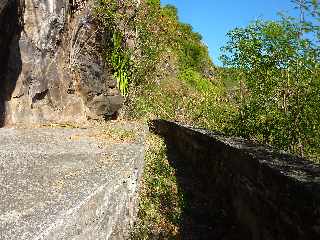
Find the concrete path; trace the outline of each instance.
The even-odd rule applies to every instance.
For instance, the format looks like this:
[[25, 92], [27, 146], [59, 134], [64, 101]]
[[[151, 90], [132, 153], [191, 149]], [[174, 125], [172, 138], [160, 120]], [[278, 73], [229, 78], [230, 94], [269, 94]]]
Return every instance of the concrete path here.
[[106, 126], [84, 129], [56, 126], [32, 128], [4, 128], [0, 129], [0, 240], [7, 240], [33, 239], [31, 240], [49, 239], [121, 239], [125, 238], [136, 214], [138, 181], [143, 167], [144, 143], [144, 135], [145, 129], [134, 124], [125, 129], [117, 124], [106, 125]]

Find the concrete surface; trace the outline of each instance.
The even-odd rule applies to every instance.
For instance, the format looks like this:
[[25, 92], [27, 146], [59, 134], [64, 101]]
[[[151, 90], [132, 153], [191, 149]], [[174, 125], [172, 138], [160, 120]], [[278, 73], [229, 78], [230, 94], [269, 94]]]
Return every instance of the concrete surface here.
[[54, 127], [26, 128], [0, 128], [0, 240], [11, 240], [30, 239], [34, 240], [47, 239], [123, 239], [127, 237], [129, 229], [133, 222], [136, 214], [138, 181], [143, 168], [144, 138], [141, 129], [136, 126], [129, 130], [122, 130], [118, 127], [96, 128], [83, 129], [73, 128]]

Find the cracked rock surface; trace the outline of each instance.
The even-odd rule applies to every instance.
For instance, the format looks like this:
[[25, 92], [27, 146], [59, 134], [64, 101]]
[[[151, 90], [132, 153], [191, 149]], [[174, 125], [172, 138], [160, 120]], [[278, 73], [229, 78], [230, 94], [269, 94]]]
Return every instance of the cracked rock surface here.
[[99, 119], [116, 114], [123, 104], [123, 99], [116, 86], [116, 82], [112, 75], [111, 70], [106, 66], [103, 54], [106, 43], [111, 40], [111, 33], [104, 31], [94, 17], [95, 0], [87, 0], [72, 1], [66, 0], [6, 0], [0, 2], [0, 125], [6, 125], [20, 123], [28, 124], [50, 122], [84, 122], [88, 119]]

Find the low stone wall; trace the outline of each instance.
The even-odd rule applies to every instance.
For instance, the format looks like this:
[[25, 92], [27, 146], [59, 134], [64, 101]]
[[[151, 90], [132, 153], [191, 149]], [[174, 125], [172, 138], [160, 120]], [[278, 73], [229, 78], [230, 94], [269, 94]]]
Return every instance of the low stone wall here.
[[267, 146], [257, 145], [239, 138], [228, 138], [220, 134], [181, 125], [177, 123], [160, 120], [150, 121], [150, 130], [158, 135], [163, 136], [170, 149], [176, 152], [176, 160], [191, 167], [194, 175], [200, 179], [203, 190], [212, 200], [208, 207], [208, 212], [215, 212], [217, 207], [225, 210], [244, 231], [249, 234], [249, 238], [256, 240], [265, 239], [305, 239], [320, 239], [320, 167], [306, 160], [287, 154], [278, 152]]

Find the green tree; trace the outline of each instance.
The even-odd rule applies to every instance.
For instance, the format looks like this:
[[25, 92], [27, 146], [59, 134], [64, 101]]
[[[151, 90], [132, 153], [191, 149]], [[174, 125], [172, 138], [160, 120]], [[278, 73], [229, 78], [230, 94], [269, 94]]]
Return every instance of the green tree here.
[[319, 152], [320, 140], [320, 116], [319, 112], [320, 106], [320, 87], [319, 70], [320, 50], [314, 37], [307, 38], [305, 33], [310, 32], [318, 34], [314, 22], [303, 22], [284, 16], [281, 21], [257, 21], [245, 28], [238, 28], [228, 33], [229, 41], [223, 50], [222, 60], [227, 68], [239, 69], [238, 76], [240, 80], [240, 86], [238, 102], [239, 112], [234, 122], [233, 132], [237, 134], [271, 144], [301, 155], [307, 154], [311, 156]]

